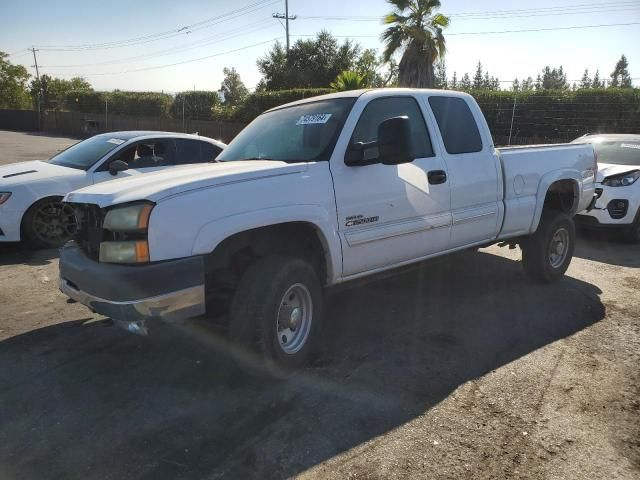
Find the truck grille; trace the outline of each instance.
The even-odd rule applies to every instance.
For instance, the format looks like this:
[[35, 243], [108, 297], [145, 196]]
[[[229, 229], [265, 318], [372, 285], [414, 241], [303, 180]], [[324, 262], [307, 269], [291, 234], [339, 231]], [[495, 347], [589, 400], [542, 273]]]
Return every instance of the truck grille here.
[[103, 240], [104, 232], [102, 227], [104, 219], [105, 212], [96, 205], [88, 204], [73, 204], [77, 222], [77, 228], [74, 239], [84, 253], [89, 257], [95, 260], [99, 259], [100, 244]]

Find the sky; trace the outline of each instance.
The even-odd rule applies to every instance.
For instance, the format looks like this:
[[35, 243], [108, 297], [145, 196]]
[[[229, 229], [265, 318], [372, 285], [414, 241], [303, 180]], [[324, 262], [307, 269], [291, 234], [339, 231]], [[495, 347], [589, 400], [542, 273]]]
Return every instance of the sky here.
[[[0, 51], [11, 53], [10, 62], [24, 65], [35, 75], [33, 55], [28, 49], [35, 45], [40, 72], [63, 78], [83, 76], [98, 90], [161, 91], [172, 93], [191, 89], [219, 90], [223, 67], [235, 67], [250, 90], [261, 80], [255, 60], [264, 55], [276, 40], [285, 41], [285, 28], [271, 14], [284, 11], [285, 0], [153, 0], [114, 0], [98, 2], [94, 0], [20, 1], [0, 0]], [[545, 65], [563, 66], [570, 80], [579, 80], [587, 67], [592, 74], [599, 68], [601, 78], [608, 78], [621, 54], [626, 54], [635, 87], [640, 85], [640, 0], [565, 0], [539, 0], [535, 2], [520, 0], [442, 0], [441, 12], [451, 16], [451, 25], [445, 32], [447, 47], [446, 62], [449, 78], [455, 70], [459, 79], [466, 71], [472, 76], [478, 61], [507, 88], [513, 78], [535, 77]], [[380, 20], [391, 8], [385, 0], [289, 0], [289, 13], [298, 17], [290, 22], [291, 42], [311, 36], [324, 28], [343, 40], [349, 37], [366, 48], [383, 49], [380, 34], [384, 28]], [[609, 25], [589, 28], [574, 27]]]

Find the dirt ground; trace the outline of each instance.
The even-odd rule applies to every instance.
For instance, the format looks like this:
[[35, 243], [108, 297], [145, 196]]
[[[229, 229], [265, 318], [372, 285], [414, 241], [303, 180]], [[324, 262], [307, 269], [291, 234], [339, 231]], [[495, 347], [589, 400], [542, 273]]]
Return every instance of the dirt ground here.
[[[57, 251], [34, 252], [19, 245], [0, 245], [0, 479], [108, 479], [331, 478], [366, 479], [415, 478], [640, 479], [640, 248], [592, 235], [579, 238], [575, 257], [565, 279], [554, 285], [534, 285], [522, 274], [519, 251], [493, 247], [427, 262], [405, 273], [335, 292], [330, 296], [322, 346], [313, 364], [289, 381], [250, 378], [229, 364], [227, 343], [200, 320], [181, 326], [156, 326], [148, 337], [133, 336], [76, 304], [68, 304], [57, 288]], [[0, 132], [1, 161], [40, 158], [72, 140]]]

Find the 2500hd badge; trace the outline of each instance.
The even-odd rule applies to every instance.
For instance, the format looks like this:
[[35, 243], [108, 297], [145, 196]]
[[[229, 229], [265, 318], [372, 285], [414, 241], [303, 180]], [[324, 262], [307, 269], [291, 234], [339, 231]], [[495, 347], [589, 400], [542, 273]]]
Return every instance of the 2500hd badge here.
[[345, 226], [348, 227], [360, 225], [364, 224], [377, 222], [379, 220], [379, 216], [365, 217], [362, 215], [354, 215], [346, 217], [346, 221]]

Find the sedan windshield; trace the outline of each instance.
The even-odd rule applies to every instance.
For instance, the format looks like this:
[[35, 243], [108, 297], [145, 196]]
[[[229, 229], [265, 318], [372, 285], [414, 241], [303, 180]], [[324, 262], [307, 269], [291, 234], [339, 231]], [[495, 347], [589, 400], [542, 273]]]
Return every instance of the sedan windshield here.
[[277, 160], [290, 163], [299, 162], [328, 161], [345, 120], [356, 98], [335, 98], [330, 100], [322, 100], [284, 108], [265, 113], [258, 117], [237, 136], [217, 158], [218, 161], [255, 160]]
[[83, 170], [87, 170], [106, 154], [125, 142], [125, 140], [102, 135], [98, 135], [83, 141], [75, 144], [51, 158], [48, 162], [56, 165]]
[[610, 141], [592, 142], [597, 153], [599, 163], [605, 163], [635, 166], [640, 165], [640, 139], [629, 141]]

